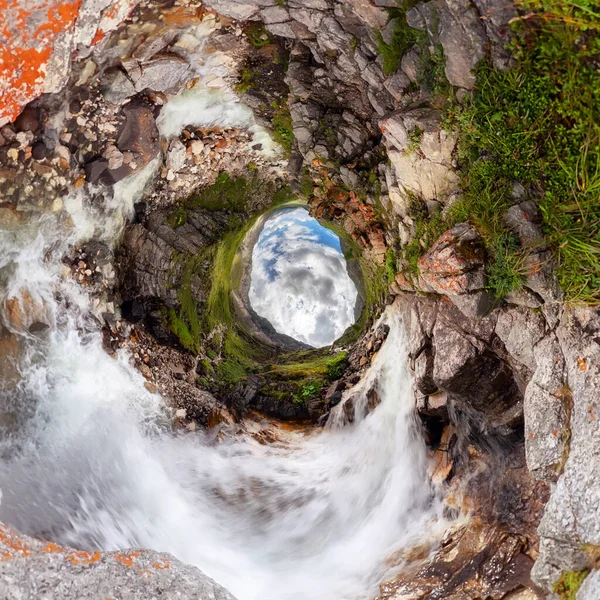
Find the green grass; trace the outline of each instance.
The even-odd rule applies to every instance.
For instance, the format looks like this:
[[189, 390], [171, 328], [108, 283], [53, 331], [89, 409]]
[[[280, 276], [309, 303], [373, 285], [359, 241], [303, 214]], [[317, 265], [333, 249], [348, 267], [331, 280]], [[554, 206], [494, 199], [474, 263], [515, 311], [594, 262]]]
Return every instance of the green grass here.
[[408, 144], [406, 149], [406, 153], [409, 154], [416, 152], [420, 146], [424, 132], [422, 128], [415, 126], [408, 134]]
[[410, 27], [406, 20], [406, 10], [416, 3], [411, 0], [404, 0], [399, 8], [388, 8], [387, 11], [390, 19], [396, 19], [395, 26], [390, 39], [389, 43], [385, 41], [381, 32], [377, 30], [373, 31], [378, 51], [382, 60], [382, 68], [384, 75], [389, 76], [399, 68], [402, 58], [408, 49], [416, 42], [423, 37], [423, 34], [419, 31]]
[[575, 600], [577, 592], [585, 579], [589, 573], [588, 569], [580, 571], [571, 571], [563, 572], [560, 577], [553, 586], [553, 592], [559, 596], [561, 600]]
[[465, 219], [474, 223], [483, 236], [488, 260], [488, 286], [498, 299], [521, 286], [525, 280], [527, 255], [537, 249], [522, 244], [508, 229], [503, 220], [504, 211], [514, 203], [511, 193], [515, 181], [523, 184], [538, 196], [546, 241], [553, 248], [557, 261], [557, 278], [568, 299], [593, 303], [600, 301], [600, 76], [597, 65], [600, 55], [600, 19], [589, 1], [573, 4], [551, 0], [523, 0], [528, 8], [537, 11], [538, 16], [518, 23], [514, 48], [515, 66], [507, 72], [499, 72], [486, 63], [478, 65], [476, 86], [472, 98], [447, 110], [447, 124], [459, 133], [459, 160], [464, 197], [445, 218], [433, 218], [431, 223], [416, 221], [417, 241], [403, 251], [409, 272], [414, 272], [418, 258], [443, 227]]
[[345, 351], [343, 351], [338, 353], [326, 363], [327, 371], [327, 377], [332, 381], [340, 378], [343, 374], [348, 364], [348, 353]]
[[275, 113], [271, 122], [272, 133], [274, 141], [282, 146], [287, 157], [291, 155], [292, 148], [294, 139], [292, 125], [292, 120], [287, 103], [284, 99], [275, 106]]

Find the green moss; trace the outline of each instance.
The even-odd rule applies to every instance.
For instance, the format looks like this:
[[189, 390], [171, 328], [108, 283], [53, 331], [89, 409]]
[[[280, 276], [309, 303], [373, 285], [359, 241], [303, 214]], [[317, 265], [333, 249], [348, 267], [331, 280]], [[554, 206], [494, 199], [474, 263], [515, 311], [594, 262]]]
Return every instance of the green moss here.
[[271, 35], [261, 23], [249, 23], [244, 27], [244, 32], [251, 45], [256, 48], [261, 48], [273, 42]]
[[435, 100], [449, 100], [452, 96], [452, 87], [446, 77], [445, 71], [446, 61], [443, 48], [440, 44], [435, 45], [432, 51], [430, 51], [427, 41], [423, 40], [421, 44], [421, 58], [417, 78], [417, 82], [418, 86], [431, 91]]
[[560, 578], [555, 583], [553, 586], [553, 592], [559, 596], [563, 600], [575, 600], [577, 592], [585, 579], [589, 573], [589, 568], [581, 571], [567, 571], [562, 573]]
[[175, 209], [168, 215], [167, 220], [170, 226], [174, 229], [176, 229], [181, 226], [187, 222], [187, 211], [184, 207], [180, 206]]
[[247, 67], [243, 67], [241, 71], [238, 80], [235, 85], [236, 91], [240, 93], [246, 93], [252, 90], [259, 88], [259, 81], [257, 75], [257, 73]]

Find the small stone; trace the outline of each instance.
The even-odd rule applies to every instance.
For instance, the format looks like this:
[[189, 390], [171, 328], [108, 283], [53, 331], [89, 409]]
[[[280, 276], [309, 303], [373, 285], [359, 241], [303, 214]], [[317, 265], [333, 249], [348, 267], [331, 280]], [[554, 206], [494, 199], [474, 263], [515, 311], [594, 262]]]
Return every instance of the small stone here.
[[175, 414], [178, 419], [185, 419], [187, 415], [187, 412], [185, 408], [181, 408], [183, 409], [178, 409]]
[[156, 384], [150, 382], [146, 382], [145, 381], [144, 386], [149, 393], [153, 394], [157, 393], [157, 388]]
[[43, 142], [36, 142], [31, 149], [32, 157], [36, 160], [43, 160], [48, 154], [48, 150]]
[[200, 140], [193, 140], [190, 145], [193, 155], [198, 155], [202, 153], [204, 149], [204, 143]]
[[27, 106], [17, 118], [14, 123], [17, 131], [22, 132], [28, 131], [29, 132], [35, 132], [39, 127], [39, 114], [38, 110], [28, 107]]
[[19, 155], [18, 149], [14, 148], [10, 148], [7, 152], [7, 157], [17, 162]]

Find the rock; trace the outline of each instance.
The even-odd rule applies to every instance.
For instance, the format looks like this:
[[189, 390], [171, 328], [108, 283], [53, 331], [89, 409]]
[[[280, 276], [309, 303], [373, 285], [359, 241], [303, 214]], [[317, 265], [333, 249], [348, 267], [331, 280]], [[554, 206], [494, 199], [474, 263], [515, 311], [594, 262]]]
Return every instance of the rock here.
[[200, 140], [194, 140], [190, 143], [191, 151], [192, 149], [192, 154], [195, 156], [202, 154], [202, 153], [204, 149], [204, 143]]
[[401, 62], [401, 70], [404, 72], [411, 82], [416, 82], [419, 76], [421, 60], [421, 48], [417, 45], [413, 45], [403, 56]]
[[48, 150], [43, 142], [36, 142], [32, 147], [31, 151], [32, 153], [32, 158], [39, 161], [45, 159], [48, 154]]
[[166, 167], [174, 172], [178, 172], [185, 166], [186, 156], [186, 147], [179, 139], [175, 138], [170, 142], [166, 160]]
[[148, 600], [152, 598], [186, 598], [192, 600], [236, 600], [233, 596], [199, 570], [181, 562], [169, 554], [146, 550], [134, 549], [110, 552], [81, 551], [39, 540], [20, 534], [4, 524], [0, 524], [0, 553], [3, 557], [0, 567], [0, 578], [3, 598], [40, 599], [39, 590], [46, 590], [45, 597], [50, 593], [55, 597], [65, 600], [81, 600], [110, 597], [126, 597], [131, 600]]
[[578, 592], [577, 593], [576, 600], [597, 600], [598, 596], [598, 592], [600, 589], [600, 570], [594, 570], [586, 577]]
[[34, 324], [41, 323], [48, 325], [51, 323], [51, 318], [44, 300], [33, 293], [26, 288], [22, 288], [14, 295], [12, 295], [4, 300], [2, 315], [4, 323], [10, 330], [18, 332], [24, 332], [29, 331]]
[[157, 92], [165, 92], [179, 90], [190, 69], [189, 63], [179, 55], [172, 53], [165, 52], [154, 55], [151, 59], [143, 61], [128, 59], [122, 61], [122, 65], [137, 92], [147, 89]]
[[472, 318], [485, 315], [492, 307], [491, 298], [485, 290], [485, 277], [483, 243], [478, 233], [471, 225], [463, 223], [457, 225], [442, 235], [426, 253], [419, 259], [418, 264], [420, 273], [419, 282], [422, 289], [446, 295], [466, 316]]
[[205, 4], [219, 13], [240, 21], [247, 21], [258, 15], [261, 6], [272, 6], [275, 2], [264, 2], [264, 0], [254, 0], [250, 1], [238, 0], [209, 0]]
[[407, 20], [410, 26], [420, 29], [426, 29], [432, 46], [438, 43], [443, 47], [445, 59], [445, 73], [448, 80], [452, 85], [466, 89], [471, 89], [475, 83], [475, 76], [472, 70], [478, 62], [485, 57], [485, 48], [488, 40], [477, 9], [467, 0], [433, 0], [429, 2], [421, 2], [407, 12]]
[[125, 122], [119, 134], [117, 142], [117, 147], [122, 153], [129, 152], [136, 153], [136, 161], [137, 169], [142, 168], [160, 152], [160, 137], [154, 117], [154, 112], [152, 107], [142, 102], [132, 102], [123, 108], [123, 112], [126, 118]]
[[539, 245], [543, 238], [541, 227], [536, 223], [539, 213], [537, 207], [533, 201], [526, 201], [520, 204], [516, 205], [509, 208], [504, 215], [504, 219], [509, 228], [517, 235], [524, 246], [531, 245]]
[[536, 363], [534, 356], [535, 345], [544, 337], [546, 330], [546, 322], [542, 314], [527, 308], [516, 307], [499, 311], [497, 319], [496, 333], [505, 345], [506, 349], [513, 359], [527, 367], [533, 373]]
[[600, 336], [600, 322], [598, 309], [588, 307], [570, 307], [562, 317], [556, 331], [556, 336], [564, 358], [566, 383], [572, 396], [572, 408], [568, 425], [570, 433], [561, 462], [564, 462], [563, 471], [554, 487], [539, 528], [540, 552], [532, 573], [533, 580], [549, 591], [562, 572], [594, 567], [595, 561], [592, 553], [588, 555], [584, 550], [600, 547], [600, 521], [597, 516], [600, 503], [600, 404], [597, 390], [600, 385], [600, 347], [597, 341]]
[[121, 305], [121, 311], [123, 318], [133, 323], [137, 323], [141, 321], [145, 318], [145, 310], [143, 304], [134, 299], [124, 301]]
[[342, 391], [346, 385], [339, 380], [332, 383], [327, 390], [324, 400], [327, 405], [331, 406], [335, 406], [341, 401], [342, 397]]
[[108, 102], [115, 104], [121, 104], [128, 98], [132, 96], [136, 93], [136, 89], [134, 85], [123, 70], [116, 68], [106, 70], [102, 78], [101, 89], [104, 96]]
[[102, 156], [108, 161], [108, 169], [113, 170], [118, 169], [123, 166], [124, 160], [123, 154], [121, 152], [116, 146], [110, 144], [106, 149]]
[[[438, 110], [421, 108], [392, 115], [380, 123], [381, 128], [397, 182], [400, 188], [425, 200], [443, 200], [456, 191], [458, 184], [458, 178], [453, 167], [453, 153], [456, 146], [456, 137], [440, 129], [440, 114]], [[419, 148], [415, 149], [411, 137], [416, 130], [421, 132]]]
[[84, 165], [84, 168], [86, 176], [86, 180], [90, 183], [97, 183], [108, 168], [108, 161], [105, 159], [98, 156], [93, 158]]
[[26, 107], [14, 122], [17, 132], [30, 132], [35, 133], [38, 129], [40, 125], [40, 111], [31, 107]]

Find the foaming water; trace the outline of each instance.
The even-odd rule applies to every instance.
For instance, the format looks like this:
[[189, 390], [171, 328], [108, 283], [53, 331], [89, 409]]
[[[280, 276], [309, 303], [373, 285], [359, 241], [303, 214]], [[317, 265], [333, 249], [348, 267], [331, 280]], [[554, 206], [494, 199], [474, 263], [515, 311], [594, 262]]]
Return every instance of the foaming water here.
[[174, 435], [170, 428], [170, 414], [161, 397], [145, 390], [143, 377], [131, 366], [125, 353], [113, 360], [103, 350], [97, 324], [89, 317], [89, 301], [83, 290], [61, 273], [61, 260], [71, 242], [90, 235], [115, 236], [134, 198], [152, 175], [151, 167], [118, 188], [103, 210], [89, 208], [81, 196], [65, 203], [72, 212], [68, 226], [52, 215], [41, 216], [17, 230], [0, 232], [0, 274], [3, 300], [28, 289], [34, 302], [44, 307], [51, 327], [39, 335], [14, 329], [21, 345], [17, 357], [21, 378], [17, 386], [4, 385], [0, 393], [0, 412], [16, 415], [9, 425], [0, 422], [0, 519], [26, 533], [81, 548], [110, 550], [141, 546], [169, 552], [186, 562], [197, 566], [243, 600], [363, 600], [375, 594], [377, 584], [389, 571], [386, 561], [394, 552], [437, 536], [443, 528], [439, 502], [426, 476], [425, 451], [415, 425], [402, 327], [392, 312], [385, 316], [392, 330], [357, 393], [365, 393], [375, 385], [383, 402], [369, 414], [358, 414], [354, 425], [343, 427], [334, 415], [329, 426], [317, 433], [291, 432], [284, 441], [266, 445], [242, 436], [218, 442], [209, 434]]

